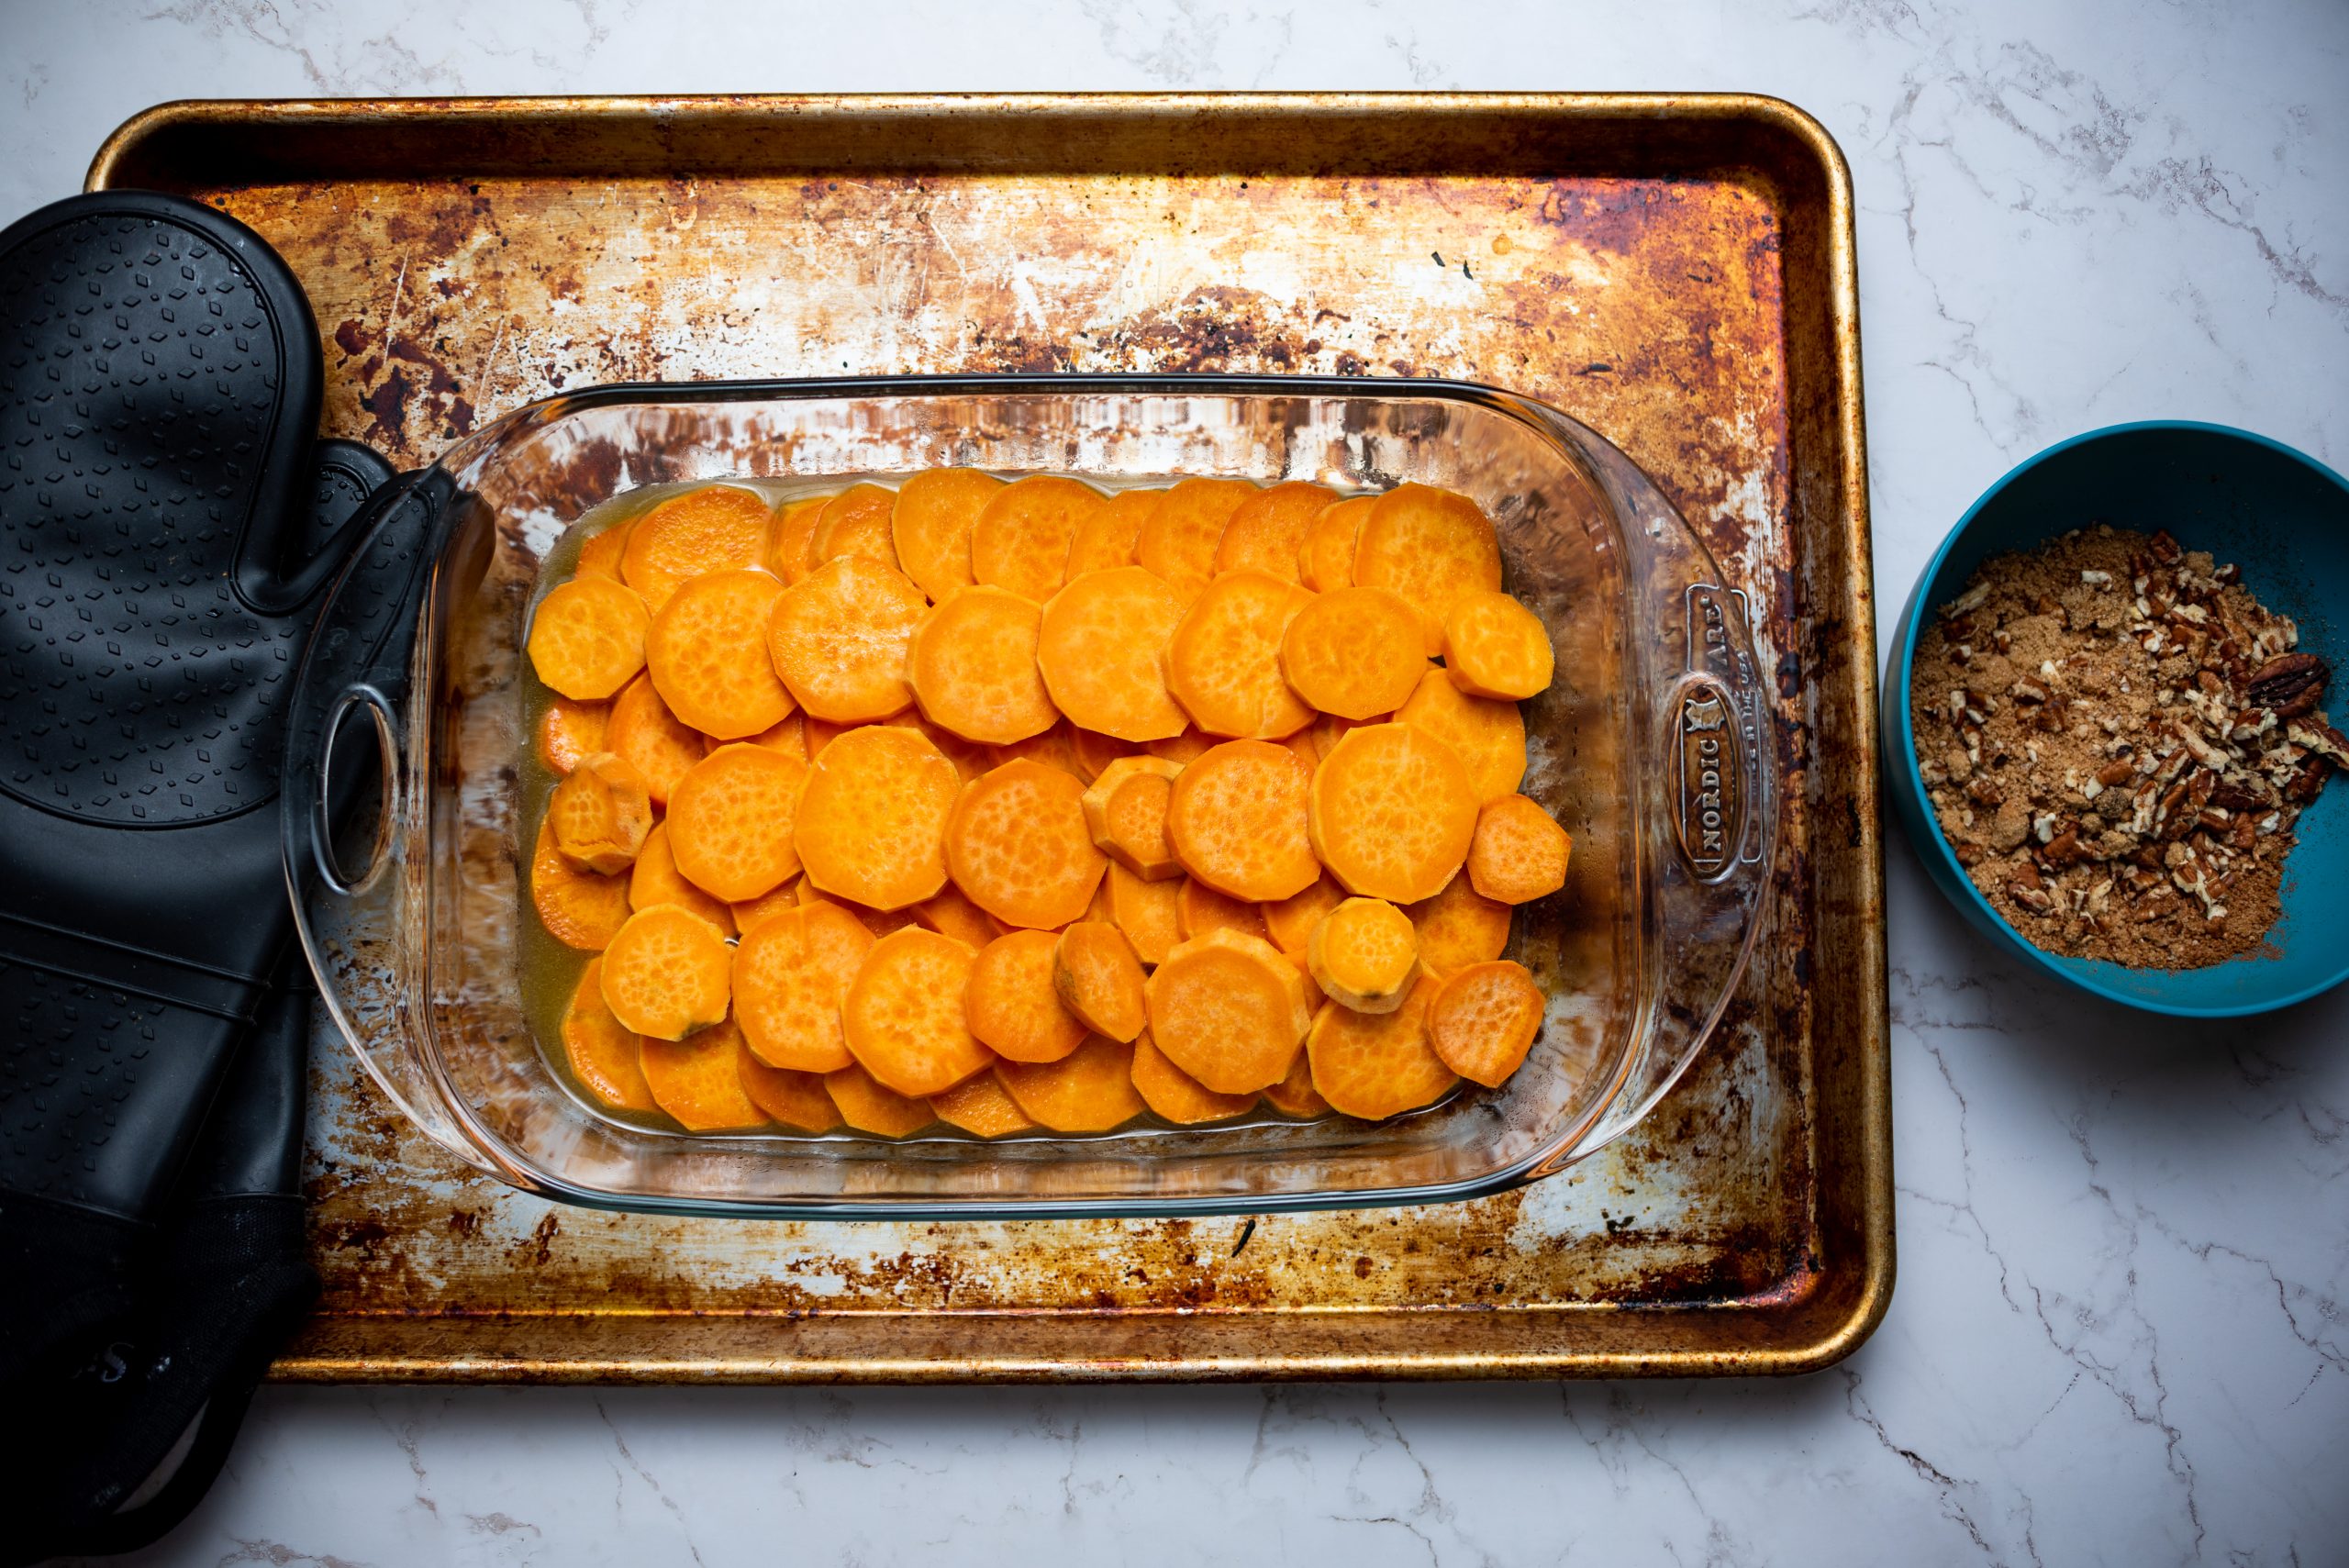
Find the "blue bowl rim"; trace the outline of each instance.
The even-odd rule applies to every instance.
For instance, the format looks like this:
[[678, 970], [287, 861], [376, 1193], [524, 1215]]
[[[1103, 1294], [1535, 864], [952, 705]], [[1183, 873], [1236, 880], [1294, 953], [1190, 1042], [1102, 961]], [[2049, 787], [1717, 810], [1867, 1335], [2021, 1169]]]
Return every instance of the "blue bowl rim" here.
[[[1910, 800], [1924, 804], [1928, 797], [1916, 759], [1909, 698], [1914, 654], [1925, 617], [1932, 612], [1925, 588], [1938, 577], [1948, 556], [1985, 508], [2020, 477], [2038, 465], [2075, 448], [2111, 437], [2146, 431], [2188, 431], [2232, 438], [2282, 455], [2320, 474], [2349, 497], [2349, 479], [2310, 454], [2256, 432], [2214, 422], [2152, 418], [2089, 429], [2057, 442], [2016, 463], [1982, 493], [1950, 530], [1918, 577], [1901, 619], [1887, 692], [1898, 756], [1887, 762], [1902, 769], [1902, 783]], [[1919, 810], [1930, 834], [1930, 849], [1909, 835], [1919, 853], [1935, 855], [1949, 877], [1931, 879], [1948, 897], [1952, 881], [1974, 911], [2002, 937], [2006, 946], [2059, 982], [2123, 1006], [2171, 1017], [2213, 1018], [2252, 1016], [2281, 1009], [2329, 991], [2349, 978], [2349, 957], [2330, 977], [2278, 997], [2223, 1006], [2184, 1005], [2122, 994], [2090, 976], [2078, 973], [2025, 939], [1985, 899], [1958, 862], [1929, 805]]]

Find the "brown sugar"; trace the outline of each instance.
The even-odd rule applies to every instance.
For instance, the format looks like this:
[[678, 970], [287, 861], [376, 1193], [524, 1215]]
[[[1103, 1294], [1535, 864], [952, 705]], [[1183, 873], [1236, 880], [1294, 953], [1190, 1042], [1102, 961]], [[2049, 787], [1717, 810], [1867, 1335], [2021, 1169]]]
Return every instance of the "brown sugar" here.
[[2298, 628], [2259, 604], [2229, 565], [2171, 539], [2099, 526], [1988, 561], [1924, 630], [1916, 651], [1910, 703], [1918, 760], [1938, 822], [1978, 891], [2019, 933], [2045, 951], [2148, 968], [2199, 968], [2253, 951], [2278, 917], [2280, 875], [2299, 817], [2336, 767], [2349, 765], [2349, 744], [2319, 707], [2330, 673], [2321, 660], [2297, 651]]

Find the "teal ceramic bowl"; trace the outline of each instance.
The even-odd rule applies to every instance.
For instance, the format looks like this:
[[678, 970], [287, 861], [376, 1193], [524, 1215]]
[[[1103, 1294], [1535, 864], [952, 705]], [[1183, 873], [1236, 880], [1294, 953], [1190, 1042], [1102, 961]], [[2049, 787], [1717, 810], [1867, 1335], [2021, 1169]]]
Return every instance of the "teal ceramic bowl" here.
[[1984, 560], [2092, 523], [2171, 533], [2185, 546], [2241, 565], [2243, 582], [2269, 606], [2296, 619], [2303, 650], [2326, 659], [2335, 674], [2323, 705], [2338, 724], [2349, 700], [2349, 480], [2299, 451], [2250, 432], [2210, 424], [2163, 421], [2121, 425], [2088, 432], [2047, 449], [2006, 474], [1963, 517], [1922, 574], [1898, 620], [1881, 707], [1885, 781], [1897, 815], [1933, 881], [1975, 927], [2026, 963], [2100, 997], [2153, 1012], [2188, 1017], [2235, 1017], [2268, 1011], [2314, 995], [2349, 978], [2349, 781], [2334, 780], [2299, 820], [2299, 842], [2286, 864], [2281, 917], [2262, 951], [2205, 969], [2160, 971], [2056, 956], [2025, 941], [1974, 888], [1932, 816], [1916, 759], [1910, 716], [1911, 662], [1926, 617], [1958, 594]]

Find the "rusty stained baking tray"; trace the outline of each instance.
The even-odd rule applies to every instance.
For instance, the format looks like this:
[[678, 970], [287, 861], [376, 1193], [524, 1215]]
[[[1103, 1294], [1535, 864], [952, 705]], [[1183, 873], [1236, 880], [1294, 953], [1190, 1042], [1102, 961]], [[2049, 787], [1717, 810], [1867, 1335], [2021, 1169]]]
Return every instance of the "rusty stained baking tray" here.
[[250, 223], [286, 257], [317, 308], [328, 366], [324, 427], [413, 465], [498, 413], [562, 389], [607, 381], [945, 372], [1230, 371], [1451, 377], [1497, 384], [1551, 402], [1614, 439], [1662, 484], [1757, 608], [1759, 639], [1780, 673], [1776, 740], [1788, 776], [1773, 927], [1723, 1029], [1678, 1087], [1625, 1139], [1560, 1176], [1490, 1200], [1427, 1208], [1202, 1220], [785, 1224], [609, 1214], [548, 1206], [470, 1172], [409, 1128], [326, 1029], [315, 1043], [309, 1223], [325, 1296], [275, 1375], [298, 1380], [907, 1380], [1608, 1375], [1806, 1371], [1847, 1354], [1881, 1318], [1894, 1265], [1872, 616], [1850, 178], [1832, 139], [1797, 109], [1747, 95], [1308, 95], [555, 99], [165, 105], [128, 122], [97, 155], [88, 184], [186, 192]]

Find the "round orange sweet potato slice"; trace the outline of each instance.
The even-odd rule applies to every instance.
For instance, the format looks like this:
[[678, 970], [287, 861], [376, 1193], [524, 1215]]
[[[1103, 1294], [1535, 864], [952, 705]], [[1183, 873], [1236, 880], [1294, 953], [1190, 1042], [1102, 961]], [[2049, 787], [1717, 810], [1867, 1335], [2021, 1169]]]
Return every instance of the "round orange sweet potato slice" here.
[[1003, 933], [998, 922], [970, 901], [951, 881], [936, 894], [909, 907], [913, 921], [926, 929], [961, 940], [976, 950], [983, 949]]
[[1038, 668], [1037, 654], [1041, 612], [1038, 604], [1003, 589], [974, 585], [932, 606], [918, 625], [907, 647], [907, 677], [924, 718], [973, 742], [1008, 745], [1049, 730], [1061, 717]]
[[628, 586], [608, 578], [585, 576], [556, 585], [540, 601], [532, 615], [527, 647], [539, 679], [560, 695], [581, 702], [610, 698], [644, 667], [650, 616], [644, 600]]
[[720, 928], [679, 906], [666, 903], [631, 915], [605, 948], [600, 984], [607, 1002], [622, 1024], [651, 1040], [674, 1040], [723, 1020], [729, 1012], [732, 952]]
[[1306, 1039], [1315, 1090], [1338, 1112], [1362, 1119], [1379, 1120], [1431, 1104], [1455, 1086], [1458, 1077], [1433, 1050], [1427, 1026], [1428, 1006], [1438, 983], [1422, 976], [1398, 1007], [1386, 1014], [1359, 1013], [1332, 1001], [1323, 1003]]
[[793, 713], [794, 702], [769, 657], [766, 634], [770, 617], [785, 585], [762, 570], [732, 569], [701, 574], [680, 585], [652, 620], [645, 644], [647, 671], [666, 706], [684, 722], [720, 740], [738, 740], [767, 730]]
[[841, 1014], [845, 1040], [856, 1061], [884, 1084], [901, 1095], [918, 1097], [947, 1088], [988, 1067], [995, 1055], [970, 1032], [963, 1001], [975, 955], [965, 944], [912, 926], [878, 940], [867, 952], [842, 1002]]
[[1150, 1109], [1163, 1119], [1183, 1126], [1229, 1119], [1247, 1113], [1258, 1104], [1259, 1095], [1219, 1095], [1206, 1088], [1161, 1052], [1146, 1031], [1134, 1040], [1131, 1071], [1133, 1085]]
[[1359, 495], [1340, 501], [1319, 512], [1309, 521], [1298, 552], [1298, 582], [1315, 592], [1325, 593], [1354, 585], [1353, 563], [1364, 522], [1377, 496]]
[[906, 1137], [932, 1124], [938, 1118], [926, 1098], [903, 1096], [881, 1084], [861, 1066], [853, 1065], [824, 1075], [825, 1087], [843, 1122], [852, 1129], [883, 1136]]
[[945, 834], [963, 784], [953, 764], [919, 731], [894, 726], [869, 726], [843, 732], [815, 759], [796, 820], [795, 838], [801, 860], [816, 890], [879, 910], [900, 910], [937, 893], [946, 881]]
[[715, 898], [686, 879], [676, 868], [669, 840], [668, 825], [665, 820], [653, 825], [625, 883], [629, 907], [637, 912], [666, 904], [685, 907], [718, 927], [722, 933], [730, 934], [736, 928], [734, 916], [728, 903]]
[[1088, 833], [1081, 803], [1085, 786], [1073, 775], [1031, 761], [1017, 759], [964, 786], [946, 831], [946, 862], [954, 882], [980, 907], [1014, 927], [1057, 928], [1083, 917], [1108, 863]]
[[1254, 902], [1289, 897], [1311, 885], [1321, 873], [1308, 824], [1313, 773], [1286, 747], [1260, 740], [1233, 740], [1212, 748], [1182, 771], [1172, 784], [1165, 817], [1165, 834], [1174, 856], [1190, 876], [1233, 898]]
[[974, 469], [930, 469], [907, 479], [896, 493], [890, 528], [899, 567], [935, 602], [941, 603], [974, 583], [970, 540], [976, 522], [988, 502], [1006, 486], [1003, 481]]
[[1063, 585], [1073, 538], [1086, 520], [1108, 504], [1103, 493], [1071, 478], [1031, 474], [1005, 486], [989, 498], [973, 526], [970, 542], [972, 573], [975, 583], [1006, 590], [1041, 605]]
[[1524, 904], [1559, 891], [1564, 884], [1571, 848], [1570, 838], [1539, 804], [1521, 795], [1508, 795], [1488, 801], [1482, 806], [1466, 863], [1466, 873], [1477, 893], [1498, 903]]
[[620, 579], [639, 593], [655, 612], [684, 582], [710, 571], [762, 566], [774, 512], [764, 497], [748, 489], [713, 484], [693, 490], [654, 506], [633, 524], [622, 555]]
[[1186, 606], [1197, 599], [1213, 577], [1218, 550], [1228, 522], [1239, 506], [1258, 492], [1245, 481], [1191, 478], [1181, 481], [1164, 493], [1158, 506], [1143, 522], [1136, 539], [1135, 562], [1166, 582]]
[[1308, 968], [1319, 989], [1330, 999], [1356, 1012], [1380, 1014], [1397, 1010], [1421, 972], [1415, 929], [1406, 914], [1388, 902], [1371, 898], [1347, 898], [1318, 922], [1308, 942]]
[[1186, 877], [1175, 884], [1175, 906], [1177, 929], [1182, 940], [1197, 939], [1215, 930], [1228, 930], [1270, 941], [1259, 904], [1233, 899], [1194, 878]]
[[734, 950], [732, 981], [735, 1015], [751, 1051], [772, 1066], [819, 1073], [834, 1071], [852, 1061], [841, 1019], [844, 998], [875, 939], [852, 913], [839, 906], [820, 901], [775, 913], [747, 929]]
[[541, 820], [531, 860], [529, 881], [533, 904], [546, 930], [558, 941], [576, 949], [595, 951], [603, 950], [629, 918], [629, 877], [583, 872], [570, 863], [558, 850], [551, 825]]
[[702, 734], [682, 721], [668, 707], [648, 677], [640, 677], [623, 689], [613, 704], [605, 736], [606, 748], [628, 761], [643, 778], [651, 800], [664, 806], [675, 783], [706, 755]]
[[1317, 1118], [1329, 1113], [1330, 1106], [1313, 1086], [1310, 1062], [1307, 1052], [1299, 1051], [1287, 1074], [1279, 1084], [1267, 1086], [1262, 1093], [1263, 1099], [1288, 1117], [1304, 1118]]
[[1506, 949], [1512, 929], [1512, 908], [1477, 894], [1464, 868], [1433, 897], [1410, 906], [1405, 910], [1414, 923], [1423, 969], [1442, 977], [1472, 964], [1497, 959]]
[[996, 1062], [995, 1074], [1022, 1112], [1037, 1124], [1060, 1133], [1108, 1132], [1143, 1113], [1147, 1106], [1131, 1081], [1132, 1046], [1092, 1034], [1070, 1055], [1052, 1063]]
[[1263, 939], [1219, 929], [1180, 943], [1157, 968], [1147, 984], [1149, 1027], [1159, 1049], [1209, 1090], [1224, 1094], [1253, 1094], [1286, 1077], [1311, 1018], [1304, 981], [1297, 967]]
[[1497, 961], [1467, 965], [1443, 980], [1435, 989], [1427, 1009], [1431, 1047], [1454, 1073], [1486, 1086], [1498, 1086], [1522, 1064], [1543, 1021], [1546, 999], [1528, 970], [1514, 962]]
[[561, 1035], [573, 1077], [600, 1105], [617, 1110], [649, 1111], [659, 1108], [644, 1078], [640, 1061], [640, 1038], [619, 1022], [604, 1001], [600, 990], [600, 957], [589, 959], [562, 1021]]
[[539, 719], [534, 731], [536, 751], [542, 763], [559, 775], [570, 773], [584, 756], [607, 750], [605, 740], [610, 708], [608, 703], [581, 703], [557, 695]]
[[810, 546], [812, 560], [818, 565], [850, 554], [881, 562], [895, 572], [902, 569], [894, 543], [893, 524], [896, 494], [877, 484], [858, 484], [828, 501], [818, 517]]
[[1477, 799], [1453, 750], [1408, 724], [1388, 724], [1358, 728], [1344, 737], [1312, 776], [1308, 826], [1313, 849], [1334, 878], [1352, 894], [1402, 904], [1433, 896], [1464, 863], [1475, 829]]
[[1156, 510], [1165, 492], [1155, 489], [1128, 489], [1110, 495], [1105, 505], [1087, 515], [1080, 522], [1071, 542], [1066, 568], [1066, 580], [1073, 581], [1084, 573], [1134, 565], [1137, 541], [1141, 529]]
[[1034, 1130], [1038, 1124], [1026, 1115], [993, 1073], [984, 1073], [930, 1097], [930, 1104], [938, 1118], [980, 1138], [999, 1138]]
[[1310, 724], [1314, 713], [1282, 674], [1281, 651], [1286, 629], [1314, 595], [1299, 586], [1263, 572], [1243, 569], [1217, 577], [1204, 588], [1176, 627], [1166, 646], [1165, 673], [1167, 689], [1198, 728], [1213, 736], [1277, 740]]
[[1177, 902], [1186, 878], [1150, 883], [1113, 862], [1106, 878], [1111, 918], [1130, 941], [1143, 964], [1155, 966], [1182, 939]]
[[1180, 734], [1188, 721], [1167, 688], [1163, 657], [1168, 640], [1183, 616], [1182, 603], [1162, 580], [1140, 567], [1122, 567], [1085, 573], [1054, 594], [1043, 607], [1036, 659], [1052, 700], [1075, 726], [1126, 740], [1151, 741]]
[[628, 519], [618, 524], [602, 528], [582, 540], [578, 553], [573, 575], [602, 577], [619, 581], [623, 553], [635, 519]]
[[1184, 873], [1166, 836], [1166, 817], [1173, 784], [1183, 771], [1179, 765], [1144, 754], [1116, 759], [1088, 784], [1081, 803], [1094, 843], [1110, 859], [1146, 881], [1167, 880]]
[[646, 1039], [640, 1051], [641, 1069], [659, 1106], [689, 1131], [742, 1130], [766, 1126], [769, 1116], [745, 1089], [739, 1063], [743, 1051], [740, 1033], [728, 1018], [680, 1040]]
[[1303, 606], [1289, 624], [1280, 648], [1280, 672], [1298, 697], [1323, 714], [1360, 722], [1396, 711], [1411, 696], [1429, 666], [1421, 650], [1418, 613], [1401, 596], [1386, 589], [1346, 587], [1320, 594]]
[[1311, 885], [1284, 900], [1264, 902], [1260, 908], [1268, 939], [1284, 952], [1301, 962], [1306, 956], [1313, 930], [1322, 917], [1347, 896], [1324, 872]]
[[1497, 591], [1462, 595], [1446, 615], [1444, 659], [1451, 679], [1464, 692], [1475, 696], [1505, 701], [1525, 700], [1538, 695], [1550, 685], [1554, 671], [1554, 656], [1548, 630], [1533, 612], [1512, 595]]
[[847, 555], [827, 562], [776, 598], [768, 628], [768, 648], [775, 671], [808, 715], [831, 723], [869, 723], [898, 714], [912, 705], [914, 695], [905, 680], [907, 650], [914, 629], [930, 608], [919, 589], [896, 569], [862, 556]]
[[1019, 929], [983, 946], [973, 964], [963, 997], [966, 1019], [974, 1036], [1008, 1061], [1055, 1062], [1074, 1051], [1086, 1034], [1085, 1026], [1066, 1009], [1054, 986], [1055, 932]]
[[1053, 951], [1052, 982], [1058, 997], [1070, 1013], [1094, 1033], [1130, 1042], [1147, 1024], [1144, 973], [1133, 946], [1114, 924], [1094, 919], [1075, 921], [1060, 933]]
[[606, 875], [618, 875], [629, 870], [653, 824], [652, 807], [641, 773], [616, 753], [599, 751], [587, 757], [557, 785], [550, 800], [546, 817], [560, 853], [582, 870]]
[[1517, 792], [1528, 765], [1522, 714], [1514, 703], [1491, 701], [1464, 694], [1442, 670], [1431, 669], [1421, 679], [1411, 698], [1396, 713], [1396, 719], [1442, 741], [1458, 756], [1480, 804]]
[[806, 1132], [821, 1133], [840, 1125], [841, 1119], [819, 1073], [772, 1066], [761, 1061], [744, 1043], [737, 1051], [737, 1072], [744, 1093], [768, 1118]]
[[1241, 570], [1262, 571], [1293, 583], [1299, 582], [1299, 556], [1308, 528], [1314, 517], [1340, 499], [1331, 490], [1309, 482], [1287, 481], [1248, 495], [1229, 517], [1219, 543], [1213, 568], [1217, 574]]
[[775, 514], [767, 534], [762, 562], [772, 574], [788, 584], [804, 579], [818, 563], [814, 554], [815, 530], [831, 496], [818, 495], [785, 503]]
[[807, 765], [762, 747], [737, 744], [721, 748], [695, 767], [674, 786], [666, 820], [669, 849], [682, 875], [712, 896], [729, 903], [758, 898], [799, 873], [801, 866], [795, 840], [796, 815], [808, 774]]
[[1357, 586], [1391, 588], [1411, 604], [1421, 617], [1425, 653], [1433, 658], [1442, 652], [1444, 619], [1456, 601], [1469, 593], [1497, 591], [1501, 585], [1501, 565], [1493, 525], [1475, 503], [1454, 493], [1408, 483], [1378, 497], [1364, 517], [1356, 550], [1353, 579]]

